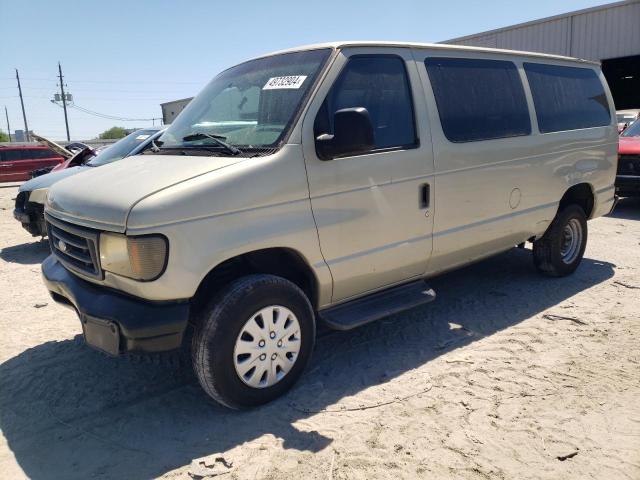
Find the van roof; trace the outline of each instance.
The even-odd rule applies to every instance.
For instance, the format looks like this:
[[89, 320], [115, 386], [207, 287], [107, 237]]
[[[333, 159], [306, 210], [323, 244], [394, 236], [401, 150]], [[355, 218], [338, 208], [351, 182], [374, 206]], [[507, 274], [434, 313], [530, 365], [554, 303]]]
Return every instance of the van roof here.
[[313, 44], [282, 50], [263, 55], [255, 58], [261, 58], [283, 53], [318, 49], [323, 48], [332, 48], [336, 49], [348, 47], [392, 47], [443, 50], [444, 51], [456, 51], [461, 52], [468, 51], [494, 53], [551, 59], [590, 64], [599, 66], [600, 62], [558, 55], [533, 52], [480, 47], [456, 45], [444, 44], [383, 41], [344, 41], [340, 42], [333, 42]]

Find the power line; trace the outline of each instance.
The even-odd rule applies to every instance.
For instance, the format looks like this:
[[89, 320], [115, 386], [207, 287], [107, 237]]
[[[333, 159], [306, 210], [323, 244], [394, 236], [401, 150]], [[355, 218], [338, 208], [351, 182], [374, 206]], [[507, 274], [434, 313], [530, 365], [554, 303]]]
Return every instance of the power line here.
[[131, 118], [115, 116], [101, 113], [97, 112], [81, 107], [77, 105], [73, 104], [72, 107], [85, 113], [103, 118], [115, 120], [126, 121], [152, 121], [157, 118]]
[[[53, 78], [41, 78], [27, 77], [23, 77], [22, 80], [32, 80], [43, 81], [47, 81], [56, 80]], [[1, 77], [0, 80], [13, 80], [13, 78], [11, 77]]]
[[[173, 84], [177, 85], [181, 84], [188, 85], [204, 85], [211, 79], [207, 79], [200, 81], [181, 81], [159, 80], [141, 80], [137, 81], [119, 80], [78, 80], [74, 79], [73, 83], [82, 83], [111, 84], [115, 83], [124, 84]], [[51, 82], [56, 81], [56, 77], [47, 78], [21, 77], [22, 80], [33, 81], [46, 81]], [[1, 77], [0, 80], [13, 80], [13, 78]]]
[[[68, 106], [84, 113], [106, 119], [121, 121], [153, 121], [161, 119], [159, 118], [131, 118], [111, 115], [98, 112], [82, 107], [74, 103], [68, 104]], [[56, 102], [52, 102], [59, 106]]]
[[132, 81], [128, 81], [114, 80], [110, 81], [100, 80], [80, 80], [74, 79], [73, 82], [78, 83], [104, 83], [111, 84], [115, 82], [121, 84], [125, 83], [134, 84], [148, 84], [152, 83], [159, 84], [185, 84], [192, 85], [190, 84], [198, 85], [202, 85], [209, 80], [197, 81], [166, 81], [152, 80]]

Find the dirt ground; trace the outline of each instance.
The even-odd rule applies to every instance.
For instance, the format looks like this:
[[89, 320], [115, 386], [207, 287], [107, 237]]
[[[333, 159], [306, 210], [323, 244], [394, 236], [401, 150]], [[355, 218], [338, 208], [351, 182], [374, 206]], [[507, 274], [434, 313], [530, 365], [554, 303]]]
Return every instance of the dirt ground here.
[[347, 333], [329, 333], [320, 337], [312, 363], [300, 383], [285, 397], [265, 407], [247, 412], [230, 412], [210, 402], [199, 387], [188, 363], [175, 356], [109, 358], [84, 346], [75, 313], [53, 303], [40, 280], [39, 263], [48, 255], [48, 244], [33, 240], [11, 216], [17, 188], [0, 187], [0, 477], [10, 479], [144, 479], [158, 477], [169, 479], [213, 478], [250, 479], [375, 479], [398, 478], [529, 479], [640, 479], [640, 201], [624, 200], [613, 215], [590, 222], [589, 243], [581, 268], [570, 278], [548, 279], [535, 274], [529, 250], [515, 250], [431, 281], [439, 297], [432, 304]]

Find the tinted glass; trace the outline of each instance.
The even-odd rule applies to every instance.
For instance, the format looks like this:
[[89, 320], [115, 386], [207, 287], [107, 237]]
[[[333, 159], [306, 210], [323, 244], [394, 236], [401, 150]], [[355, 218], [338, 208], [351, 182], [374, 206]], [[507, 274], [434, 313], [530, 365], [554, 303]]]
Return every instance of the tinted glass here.
[[98, 166], [113, 162], [129, 156], [133, 150], [148, 139], [158, 131], [156, 130], [150, 129], [148, 130], [138, 130], [119, 140], [101, 152], [94, 158], [87, 164], [93, 166]]
[[12, 161], [21, 160], [22, 158], [21, 151], [19, 150], [3, 150], [2, 155], [2, 161]]
[[425, 63], [435, 97], [441, 123], [445, 135], [451, 142], [464, 142], [494, 139], [527, 135], [531, 133], [530, 119], [523, 87], [515, 64], [507, 61], [451, 58], [426, 58]]
[[41, 151], [43, 153], [41, 154], [43, 158], [49, 158], [58, 157], [62, 156], [49, 149], [45, 149]]
[[524, 63], [524, 67], [531, 89], [540, 131], [544, 133], [609, 125], [611, 120], [608, 102], [603, 86], [595, 71], [587, 68], [571, 67], [530, 63]]
[[325, 100], [314, 125], [316, 135], [333, 132], [333, 116], [336, 111], [344, 108], [363, 107], [368, 110], [373, 125], [375, 146], [377, 149], [412, 145], [416, 144], [412, 99], [404, 61], [400, 57], [390, 56], [355, 56], [350, 59]]
[[32, 148], [28, 148], [26, 149], [21, 149], [20, 152], [20, 159], [25, 160], [32, 160], [36, 159], [41, 158], [39, 155], [39, 149]]
[[48, 149], [35, 149], [31, 150], [23, 150], [23, 159], [42, 159], [55, 157], [59, 157], [61, 155], [56, 154], [52, 151]]

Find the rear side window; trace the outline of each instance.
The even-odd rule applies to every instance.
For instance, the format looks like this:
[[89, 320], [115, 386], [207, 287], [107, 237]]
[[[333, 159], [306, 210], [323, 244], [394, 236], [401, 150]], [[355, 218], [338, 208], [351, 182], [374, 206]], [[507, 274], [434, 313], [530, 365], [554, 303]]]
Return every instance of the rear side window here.
[[46, 149], [35, 149], [31, 150], [27, 150], [23, 151], [23, 159], [42, 159], [46, 158], [59, 157], [59, 155], [55, 154], [52, 150]]
[[351, 57], [324, 102], [315, 122], [314, 129], [316, 135], [333, 131], [333, 114], [340, 109], [356, 107], [365, 107], [368, 111], [373, 125], [375, 149], [412, 146], [417, 144], [414, 122], [414, 116], [411, 93], [404, 62], [400, 57], [389, 55], [371, 56], [373, 55]]
[[425, 63], [435, 97], [441, 123], [445, 136], [452, 142], [469, 142], [527, 135], [531, 133], [530, 118], [523, 87], [515, 64], [509, 61], [477, 59], [447, 58], [426, 58]]
[[531, 63], [524, 63], [524, 68], [531, 88], [540, 132], [545, 133], [610, 125], [611, 120], [608, 102], [603, 86], [595, 71], [587, 68], [559, 66], [554, 65]]
[[59, 157], [62, 156], [58, 154], [52, 150], [48, 149], [44, 149], [42, 150], [41, 151], [41, 158], [50, 158]]
[[3, 150], [2, 153], [2, 161], [15, 161], [20, 160], [22, 159], [21, 152], [20, 150]]

